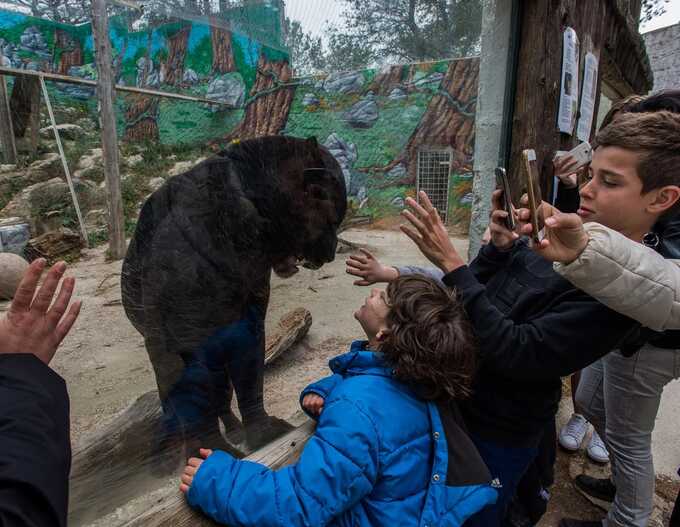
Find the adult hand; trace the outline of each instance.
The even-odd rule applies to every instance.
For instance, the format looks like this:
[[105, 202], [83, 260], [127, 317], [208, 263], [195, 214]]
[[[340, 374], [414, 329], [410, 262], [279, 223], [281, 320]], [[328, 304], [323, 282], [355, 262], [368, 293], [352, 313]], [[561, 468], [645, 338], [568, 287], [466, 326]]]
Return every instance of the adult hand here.
[[354, 281], [354, 285], [365, 286], [371, 285], [378, 282], [389, 282], [398, 278], [398, 271], [393, 267], [383, 265], [367, 250], [360, 248], [360, 253], [350, 255], [346, 263], [346, 272], [362, 279]]
[[209, 449], [199, 449], [200, 458], [191, 458], [189, 459], [181, 477], [181, 483], [179, 488], [181, 492], [186, 494], [189, 490], [193, 482], [195, 475], [206, 458], [207, 459], [214, 452]]
[[408, 237], [412, 239], [421, 251], [431, 262], [446, 274], [464, 265], [464, 261], [457, 252], [450, 239], [447, 231], [437, 211], [433, 206], [425, 192], [421, 191], [419, 195], [422, 205], [418, 204], [413, 198], [406, 198], [406, 205], [411, 209], [402, 211], [402, 215], [409, 221], [411, 225], [401, 225], [401, 229]]
[[554, 170], [554, 174], [562, 183], [567, 188], [575, 188], [578, 184], [578, 169], [574, 169], [579, 162], [571, 155], [564, 155], [555, 158], [553, 161]]
[[45, 259], [38, 259], [29, 266], [18, 288], [6, 317], [0, 321], [0, 353], [32, 353], [46, 364], [50, 363], [58, 347], [71, 329], [79, 314], [82, 302], [74, 302], [67, 311], [75, 285], [75, 278], [64, 278], [56, 300], [52, 303], [56, 289], [66, 270], [66, 263], [60, 262], [51, 267], [42, 285], [35, 294], [37, 286], [46, 264]]
[[302, 404], [303, 408], [307, 410], [311, 415], [315, 416], [319, 416], [323, 409], [324, 403], [324, 398], [317, 394], [313, 393], [308, 393], [303, 399]]
[[[556, 208], [544, 202], [542, 208], [545, 219], [544, 238], [537, 244], [533, 244], [532, 249], [548, 260], [566, 263], [570, 263], [577, 259], [588, 244], [588, 236], [584, 229], [581, 218], [576, 214], [562, 213]], [[532, 224], [528, 222], [530, 211], [524, 208], [517, 211], [521, 222], [520, 230], [523, 234], [530, 235], [533, 229]]]
[[490, 237], [490, 242], [498, 249], [504, 251], [509, 250], [513, 245], [516, 239], [519, 237], [517, 233], [508, 229], [505, 223], [508, 214], [505, 210], [501, 198], [503, 190], [495, 190], [492, 194], [492, 210], [489, 223]]

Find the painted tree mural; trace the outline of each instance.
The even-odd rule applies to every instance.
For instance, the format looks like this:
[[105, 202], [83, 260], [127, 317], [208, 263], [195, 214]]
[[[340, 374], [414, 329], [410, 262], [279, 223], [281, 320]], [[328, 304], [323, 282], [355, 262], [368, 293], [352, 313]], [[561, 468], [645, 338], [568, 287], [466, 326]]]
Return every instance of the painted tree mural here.
[[210, 28], [212, 48], [212, 72], [215, 74], [222, 74], [236, 71], [236, 67], [233, 54], [232, 34], [229, 29], [212, 25]]

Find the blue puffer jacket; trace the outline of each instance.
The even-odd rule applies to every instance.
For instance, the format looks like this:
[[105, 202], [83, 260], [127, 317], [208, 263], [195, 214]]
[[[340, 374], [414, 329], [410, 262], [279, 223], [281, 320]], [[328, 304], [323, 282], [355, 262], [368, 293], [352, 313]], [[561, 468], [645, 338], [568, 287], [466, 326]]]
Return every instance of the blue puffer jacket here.
[[491, 486], [489, 473], [471, 442], [458, 425], [455, 406], [422, 401], [405, 385], [395, 380], [378, 353], [365, 351], [365, 342], [354, 342], [350, 352], [330, 360], [333, 375], [308, 387], [303, 393], [316, 392], [326, 397], [316, 431], [305, 447], [297, 464], [275, 471], [256, 463], [238, 460], [223, 452], [217, 451], [202, 464], [187, 495], [189, 505], [199, 508], [218, 522], [233, 526], [367, 526], [459, 526], [472, 514], [496, 500], [497, 491]]

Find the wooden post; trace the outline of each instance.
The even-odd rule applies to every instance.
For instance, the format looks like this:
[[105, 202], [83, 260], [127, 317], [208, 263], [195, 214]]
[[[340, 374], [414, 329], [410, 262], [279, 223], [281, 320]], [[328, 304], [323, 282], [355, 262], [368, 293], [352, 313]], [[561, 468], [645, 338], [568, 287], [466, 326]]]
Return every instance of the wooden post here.
[[110, 257], [115, 260], [124, 258], [126, 250], [123, 210], [119, 168], [119, 158], [115, 117], [113, 104], [114, 90], [114, 82], [112, 68], [112, 56], [106, 7], [106, 0], [92, 0], [92, 29], [96, 50], [95, 54], [98, 74], [98, 83], [97, 92], [99, 104], [102, 136], [102, 145], [109, 217], [109, 249]]
[[[31, 111], [29, 124], [30, 132], [30, 147], [32, 156], [36, 156], [38, 151], [40, 124], [40, 93], [37, 89], [32, 91], [31, 98]], [[36, 79], [34, 82], [38, 82]]]
[[4, 162], [11, 164], [16, 164], [17, 160], [17, 154], [10, 109], [5, 77], [0, 74], [0, 144], [2, 147]]
[[62, 164], [74, 205], [75, 210], [79, 223], [85, 247], [89, 247], [87, 234], [70, 172], [60, 137], [46, 85], [44, 79], [40, 76], [40, 82], [43, 94], [48, 111], [50, 121], [54, 134]]

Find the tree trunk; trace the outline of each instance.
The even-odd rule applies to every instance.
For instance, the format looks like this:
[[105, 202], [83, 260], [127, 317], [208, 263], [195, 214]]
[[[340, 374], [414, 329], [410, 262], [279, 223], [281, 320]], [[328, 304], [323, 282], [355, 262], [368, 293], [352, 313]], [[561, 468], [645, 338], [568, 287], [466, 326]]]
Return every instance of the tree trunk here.
[[375, 94], [384, 96], [389, 94], [393, 89], [400, 85], [402, 81], [403, 68], [400, 64], [395, 66], [390, 66], [380, 70], [369, 87], [369, 90], [373, 91]]
[[167, 39], [168, 53], [168, 58], [165, 67], [165, 83], [175, 86], [179, 85], [182, 81], [184, 70], [185, 59], [188, 47], [188, 41], [191, 25], [183, 27], [173, 35]]
[[450, 62], [438, 94], [432, 98], [418, 126], [411, 136], [402, 155], [386, 169], [388, 170], [400, 162], [405, 162], [408, 170], [408, 180], [401, 183], [414, 184], [416, 180], [418, 149], [423, 145], [453, 148], [452, 171], [471, 171], [474, 142], [474, 122], [479, 70], [479, 59], [463, 59]]
[[24, 137], [27, 129], [31, 121], [32, 110], [35, 106], [34, 101], [40, 98], [40, 85], [37, 77], [33, 77], [25, 75], [19, 75], [15, 77], [14, 84], [10, 100], [10, 109], [12, 116], [15, 137]]
[[244, 118], [238, 127], [226, 139], [248, 139], [263, 136], [278, 134], [285, 126], [290, 108], [295, 94], [295, 86], [285, 86], [291, 81], [292, 71], [288, 60], [274, 61], [267, 58], [263, 52], [258, 62], [256, 81], [250, 93], [250, 98], [246, 105]]
[[55, 48], [62, 50], [57, 67], [57, 73], [64, 75], [68, 75], [68, 70], [73, 66], [79, 66], [83, 65], [83, 54], [80, 42], [67, 32], [62, 29], [57, 28], [55, 31]]
[[230, 30], [212, 25], [211, 24], [212, 58], [212, 72], [215, 74], [222, 74], [231, 72], [236, 70], [232, 47], [232, 34]]
[[159, 103], [157, 98], [148, 96], [138, 95], [129, 95], [126, 100], [125, 122], [124, 141], [154, 141], [159, 139], [159, 132], [157, 123], [157, 119], [159, 110]]

